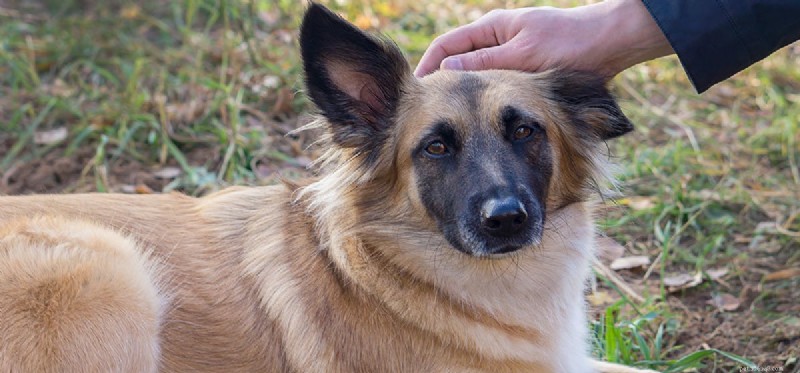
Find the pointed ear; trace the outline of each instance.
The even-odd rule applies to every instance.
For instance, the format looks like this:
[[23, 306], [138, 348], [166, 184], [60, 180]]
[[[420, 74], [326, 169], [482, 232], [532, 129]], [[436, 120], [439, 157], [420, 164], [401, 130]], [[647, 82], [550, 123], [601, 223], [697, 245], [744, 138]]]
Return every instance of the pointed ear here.
[[584, 127], [599, 140], [607, 140], [621, 136], [633, 130], [633, 125], [624, 114], [606, 87], [604, 79], [592, 73], [560, 70], [553, 72], [553, 92], [555, 96], [572, 118], [576, 125]]
[[390, 41], [366, 34], [323, 6], [312, 2], [305, 15], [301, 28], [300, 41], [308, 94], [330, 123], [334, 142], [343, 147], [369, 148], [385, 137], [386, 131], [391, 125], [404, 82], [411, 77], [409, 65], [397, 46]]

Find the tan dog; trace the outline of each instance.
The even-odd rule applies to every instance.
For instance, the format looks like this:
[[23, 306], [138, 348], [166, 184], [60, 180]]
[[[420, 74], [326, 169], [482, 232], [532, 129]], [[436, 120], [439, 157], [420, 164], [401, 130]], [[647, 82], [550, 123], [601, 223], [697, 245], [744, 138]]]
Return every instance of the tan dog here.
[[315, 124], [326, 127], [330, 135], [323, 176], [313, 182], [258, 188], [233, 188], [199, 199], [174, 194], [145, 196], [102, 194], [0, 198], [0, 372], [631, 372], [639, 370], [589, 360], [584, 295], [594, 237], [590, 198], [607, 169], [600, 153], [603, 141], [631, 131], [631, 126], [598, 78], [584, 74], [557, 72], [534, 74], [506, 71], [474, 73], [439, 72], [420, 80], [414, 79], [405, 59], [393, 44], [368, 36], [320, 6], [312, 4], [304, 20], [301, 37], [308, 92], [324, 116]]

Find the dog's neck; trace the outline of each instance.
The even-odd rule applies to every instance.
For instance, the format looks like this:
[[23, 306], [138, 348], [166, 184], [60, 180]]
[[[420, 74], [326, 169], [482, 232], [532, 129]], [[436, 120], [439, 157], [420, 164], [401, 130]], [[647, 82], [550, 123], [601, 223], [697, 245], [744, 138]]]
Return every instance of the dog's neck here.
[[585, 345], [585, 323], [583, 292], [592, 252], [594, 230], [588, 204], [576, 203], [549, 214], [541, 245], [504, 259], [478, 259], [459, 252], [450, 246], [440, 233], [413, 222], [413, 216], [405, 220], [388, 217], [386, 222], [360, 221], [357, 207], [347, 204], [353, 200], [347, 189], [332, 188], [331, 182], [323, 179], [324, 187], [310, 189], [311, 193], [324, 190], [325, 195], [311, 195], [310, 201], [321, 245], [347, 284], [355, 284], [362, 295], [376, 299], [400, 319], [435, 334], [444, 341], [495, 358], [536, 359], [562, 350], [567, 335], [572, 349]]

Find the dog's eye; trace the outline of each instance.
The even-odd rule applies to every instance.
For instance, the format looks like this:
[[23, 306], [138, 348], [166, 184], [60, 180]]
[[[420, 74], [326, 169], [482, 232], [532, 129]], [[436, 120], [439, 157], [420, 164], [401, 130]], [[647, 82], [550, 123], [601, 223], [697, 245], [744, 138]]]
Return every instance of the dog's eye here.
[[440, 141], [439, 142], [438, 140], [431, 143], [425, 148], [426, 152], [432, 155], [439, 156], [447, 154], [448, 150], [446, 146]]
[[516, 140], [522, 140], [527, 138], [530, 137], [533, 132], [533, 128], [526, 126], [519, 126], [515, 131], [513, 136], [515, 141]]

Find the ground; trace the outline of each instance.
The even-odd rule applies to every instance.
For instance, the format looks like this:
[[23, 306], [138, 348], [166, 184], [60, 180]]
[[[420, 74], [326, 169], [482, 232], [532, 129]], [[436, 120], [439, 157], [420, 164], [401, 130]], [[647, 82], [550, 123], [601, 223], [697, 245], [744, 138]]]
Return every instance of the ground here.
[[[800, 45], [792, 45], [701, 95], [695, 93], [676, 58], [665, 58], [632, 68], [614, 79], [610, 85], [637, 129], [632, 135], [608, 145], [620, 169], [619, 197], [603, 202], [599, 214], [603, 238], [594, 291], [587, 296], [595, 318], [595, 353], [603, 358], [671, 371], [736, 372], [751, 363], [763, 369], [796, 371], [800, 349], [800, 151]], [[198, 196], [232, 184], [260, 185], [308, 174], [307, 166], [317, 156], [314, 132], [289, 133], [307, 121], [312, 109], [303, 95], [296, 39], [304, 2], [256, 0], [154, 0], [132, 3], [122, 1], [0, 1], [0, 194], [87, 192], [155, 193], [176, 190]], [[434, 35], [473, 20], [491, 8], [530, 5], [575, 6], [575, 1], [379, 1], [353, 0], [328, 3], [361, 28], [386, 32], [416, 62]]]

